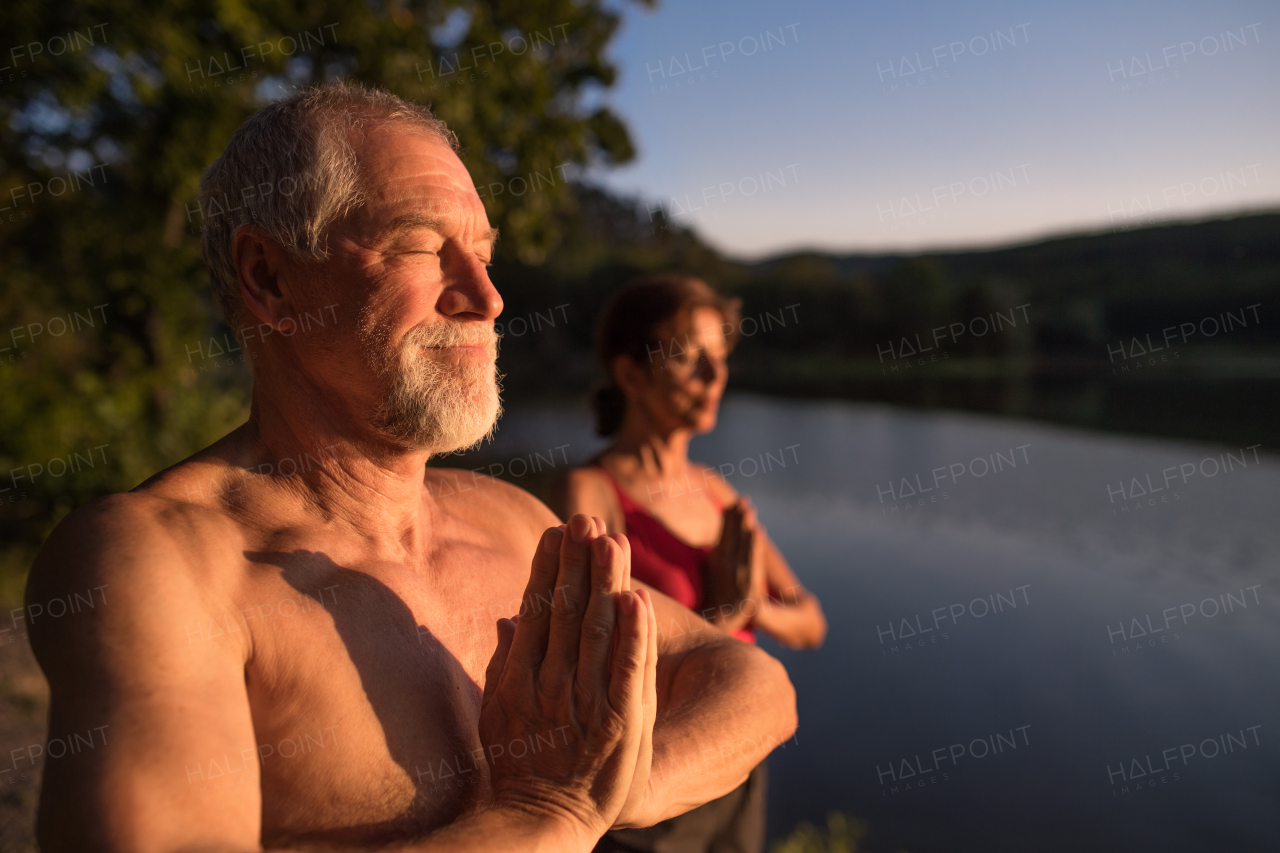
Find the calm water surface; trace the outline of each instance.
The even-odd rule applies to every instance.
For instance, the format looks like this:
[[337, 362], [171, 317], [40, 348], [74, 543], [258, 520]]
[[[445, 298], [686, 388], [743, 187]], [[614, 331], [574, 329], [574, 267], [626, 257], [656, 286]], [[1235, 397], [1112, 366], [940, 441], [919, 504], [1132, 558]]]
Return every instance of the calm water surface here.
[[[867, 849], [878, 851], [1280, 851], [1280, 720], [1277, 716], [1280, 664], [1280, 469], [1268, 447], [1218, 446], [1119, 437], [1008, 420], [837, 402], [801, 402], [742, 396], [726, 400], [718, 430], [694, 441], [693, 457], [721, 468], [736, 487], [752, 496], [765, 525], [806, 585], [821, 597], [832, 627], [820, 651], [794, 653], [763, 643], [786, 664], [798, 691], [801, 723], [797, 738], [770, 758], [770, 826], [773, 837], [837, 809], [868, 821]], [[599, 446], [582, 411], [520, 406], [505, 416], [491, 456], [500, 459], [538, 450], [577, 462]]]

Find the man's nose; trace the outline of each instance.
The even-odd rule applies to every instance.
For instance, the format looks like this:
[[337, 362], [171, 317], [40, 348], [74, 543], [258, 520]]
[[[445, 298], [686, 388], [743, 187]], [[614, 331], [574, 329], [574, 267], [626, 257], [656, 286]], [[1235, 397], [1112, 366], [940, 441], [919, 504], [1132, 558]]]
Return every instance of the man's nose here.
[[492, 322], [503, 310], [503, 300], [489, 278], [486, 266], [474, 253], [467, 251], [453, 251], [451, 257], [447, 259], [445, 285], [438, 302], [438, 309], [441, 314], [460, 320], [467, 319]]

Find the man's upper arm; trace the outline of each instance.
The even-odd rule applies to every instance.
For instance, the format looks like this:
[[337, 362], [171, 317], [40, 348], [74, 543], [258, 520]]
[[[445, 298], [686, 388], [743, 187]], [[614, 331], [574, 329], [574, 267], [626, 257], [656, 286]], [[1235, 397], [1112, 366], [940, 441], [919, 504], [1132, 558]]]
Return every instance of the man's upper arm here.
[[[723, 633], [667, 596], [651, 590], [659, 630], [658, 711], [654, 732], [650, 787], [660, 791], [658, 820], [679, 814], [729, 792], [744, 780], [752, 767], [796, 730], [795, 693], [781, 664], [762, 650]], [[644, 585], [633, 579], [632, 587]]]
[[[33, 567], [27, 590], [29, 637], [51, 687], [50, 725], [38, 822], [38, 837], [45, 852], [90, 850], [171, 851], [194, 842], [251, 850], [259, 848], [260, 799], [254, 730], [246, 693], [244, 667], [250, 649], [244, 633], [210, 642], [191, 641], [216, 616], [217, 580], [202, 567], [219, 564], [227, 544], [203, 533], [195, 510], [132, 494], [98, 500], [73, 514], [52, 534]], [[50, 603], [59, 599], [77, 604], [76, 611], [51, 619]], [[212, 771], [226, 783], [244, 777], [245, 783], [216, 786], [208, 781]]]
[[[679, 701], [715, 702], [727, 697], [714, 697], [713, 682], [744, 684], [759, 679], [758, 689], [751, 698], [780, 703], [773, 709], [781, 712], [781, 717], [794, 716], [794, 694], [785, 670], [778, 661], [758, 647], [741, 641], [721, 631], [679, 603], [642, 582], [632, 579], [632, 588], [643, 587], [649, 590], [658, 624], [659, 638], [658, 684], [661, 703], [665, 695]], [[700, 675], [689, 683], [691, 692], [682, 697], [676, 687], [682, 670], [691, 659], [696, 659]], [[741, 702], [741, 696], [729, 700]], [[703, 680], [708, 675], [712, 681]]]

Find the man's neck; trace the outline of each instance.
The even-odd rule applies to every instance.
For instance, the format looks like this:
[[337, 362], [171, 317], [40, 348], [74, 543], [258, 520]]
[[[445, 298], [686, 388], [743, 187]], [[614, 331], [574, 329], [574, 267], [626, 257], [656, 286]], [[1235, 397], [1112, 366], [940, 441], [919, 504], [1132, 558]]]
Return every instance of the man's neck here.
[[420, 554], [425, 549], [429, 519], [423, 501], [424, 467], [431, 453], [417, 449], [407, 449], [378, 434], [341, 395], [321, 389], [295, 374], [288, 382], [274, 381], [268, 376], [255, 377], [252, 409], [249, 421], [243, 428], [259, 454], [272, 464], [275, 473], [287, 475], [278, 482], [300, 496], [305, 506], [325, 519], [326, 523], [344, 525], [371, 543], [387, 559], [399, 559]]

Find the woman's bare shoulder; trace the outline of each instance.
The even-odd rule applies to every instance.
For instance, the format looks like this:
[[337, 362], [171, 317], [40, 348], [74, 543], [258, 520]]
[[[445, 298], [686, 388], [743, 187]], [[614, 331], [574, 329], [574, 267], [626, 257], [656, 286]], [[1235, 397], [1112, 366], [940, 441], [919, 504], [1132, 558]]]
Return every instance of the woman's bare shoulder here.
[[553, 484], [550, 497], [551, 508], [562, 520], [580, 513], [605, 518], [610, 530], [614, 530], [621, 516], [621, 507], [608, 474], [604, 469], [596, 465], [587, 465], [570, 470]]

